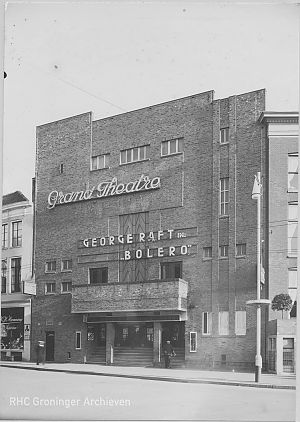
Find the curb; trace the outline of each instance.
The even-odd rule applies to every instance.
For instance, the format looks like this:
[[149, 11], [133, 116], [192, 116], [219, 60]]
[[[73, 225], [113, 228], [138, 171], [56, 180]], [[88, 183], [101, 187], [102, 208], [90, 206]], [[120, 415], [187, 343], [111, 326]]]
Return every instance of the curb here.
[[43, 371], [63, 373], [69, 373], [85, 375], [104, 376], [109, 377], [113, 377], [135, 379], [158, 381], [173, 382], [185, 383], [206, 384], [237, 386], [260, 388], [293, 390], [297, 390], [295, 386], [286, 385], [264, 384], [258, 384], [250, 382], [226, 381], [202, 379], [187, 379], [171, 377], [154, 376], [136, 375], [128, 375], [124, 374], [108, 373], [76, 370], [60, 369], [37, 367], [26, 367], [18, 365], [14, 365], [0, 364], [1, 367], [29, 370], [38, 371]]

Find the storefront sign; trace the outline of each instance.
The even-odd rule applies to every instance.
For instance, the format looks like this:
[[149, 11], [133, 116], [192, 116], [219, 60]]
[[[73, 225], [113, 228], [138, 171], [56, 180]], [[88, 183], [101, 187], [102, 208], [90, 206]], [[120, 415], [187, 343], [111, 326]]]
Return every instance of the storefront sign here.
[[182, 255], [186, 255], [189, 253], [189, 249], [193, 245], [183, 245], [181, 246], [172, 246], [164, 248], [162, 247], [151, 249], [150, 248], [131, 250], [126, 250], [120, 253], [120, 260], [141, 259], [149, 258], [166, 257], [177, 256]]
[[24, 339], [23, 335], [24, 325], [24, 307], [17, 307], [15, 308], [3, 308], [1, 311], [1, 350], [14, 349], [23, 349], [24, 345]]
[[94, 186], [90, 189], [80, 191], [63, 193], [65, 192], [53, 190], [48, 197], [48, 208], [53, 209], [56, 205], [60, 205], [82, 201], [119, 195], [124, 194], [134, 193], [157, 189], [160, 188], [160, 179], [158, 176], [151, 179], [147, 176], [141, 174], [140, 179], [126, 183], [118, 183], [116, 176], [110, 181], [98, 183], [98, 186]]
[[30, 327], [31, 328], [30, 324], [25, 324], [24, 327], [24, 340], [30, 340], [30, 335], [31, 331]]

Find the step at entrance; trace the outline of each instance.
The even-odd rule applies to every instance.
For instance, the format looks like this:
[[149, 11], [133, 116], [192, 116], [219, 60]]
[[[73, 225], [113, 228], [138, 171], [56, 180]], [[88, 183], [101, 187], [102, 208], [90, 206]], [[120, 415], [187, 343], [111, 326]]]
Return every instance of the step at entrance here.
[[104, 347], [99, 347], [92, 350], [87, 353], [87, 363], [93, 363], [106, 364], [106, 348]]
[[114, 365], [125, 366], [140, 366], [138, 367], [153, 366], [153, 348], [147, 348], [139, 347], [135, 348], [123, 347], [114, 347]]

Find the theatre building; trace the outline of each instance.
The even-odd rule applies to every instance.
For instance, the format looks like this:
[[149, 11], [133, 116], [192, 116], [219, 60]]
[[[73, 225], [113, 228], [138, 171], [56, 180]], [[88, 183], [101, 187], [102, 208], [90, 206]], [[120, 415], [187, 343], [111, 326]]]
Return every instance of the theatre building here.
[[214, 101], [213, 90], [99, 120], [93, 120], [90, 112], [38, 126], [37, 143], [35, 208], [37, 298], [33, 302], [33, 341], [44, 340], [46, 344], [46, 361], [95, 362], [118, 365], [162, 365], [162, 344], [169, 339], [176, 351], [175, 366], [253, 368], [255, 361], [256, 327], [256, 311], [245, 303], [256, 298], [256, 202], [251, 199], [254, 176], [259, 171], [263, 172], [264, 143], [258, 118], [264, 110], [265, 92], [260, 90]]

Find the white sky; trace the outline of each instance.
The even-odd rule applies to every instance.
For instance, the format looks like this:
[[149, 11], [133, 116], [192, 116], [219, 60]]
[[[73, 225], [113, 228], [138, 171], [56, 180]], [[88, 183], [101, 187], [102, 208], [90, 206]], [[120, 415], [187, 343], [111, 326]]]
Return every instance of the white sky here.
[[267, 111], [298, 111], [299, 7], [293, 4], [224, 4], [182, 1], [123, 1], [93, 2], [19, 2], [7, 1], [5, 20], [5, 45], [4, 68], [8, 75], [4, 82], [4, 178], [3, 194], [20, 190], [31, 200], [31, 180], [34, 175], [35, 147], [35, 126], [88, 111], [93, 111], [94, 120], [104, 117], [213, 89], [216, 99], [262, 88], [267, 90]]

